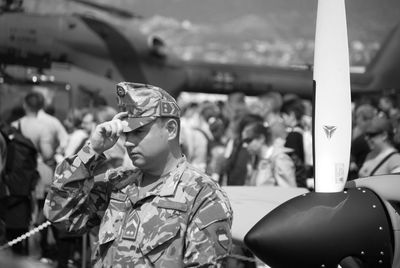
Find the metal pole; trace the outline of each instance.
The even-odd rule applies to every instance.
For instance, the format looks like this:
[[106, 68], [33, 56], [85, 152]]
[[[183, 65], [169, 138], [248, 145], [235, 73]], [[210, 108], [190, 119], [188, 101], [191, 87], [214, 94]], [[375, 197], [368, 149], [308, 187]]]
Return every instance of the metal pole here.
[[88, 234], [86, 232], [82, 237], [82, 256], [81, 254], [82, 261], [81, 266], [82, 268], [86, 268], [87, 252], [87, 238]]

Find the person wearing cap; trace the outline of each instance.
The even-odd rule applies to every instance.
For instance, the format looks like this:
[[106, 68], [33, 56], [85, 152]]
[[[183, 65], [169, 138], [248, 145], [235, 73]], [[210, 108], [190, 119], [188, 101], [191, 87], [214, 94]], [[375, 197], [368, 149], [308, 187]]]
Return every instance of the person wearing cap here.
[[393, 145], [393, 128], [389, 120], [384, 117], [375, 116], [367, 127], [365, 133], [365, 138], [371, 151], [368, 154], [363, 164], [358, 173], [359, 177], [365, 177], [375, 175], [380, 175], [400, 172], [400, 154]]
[[[99, 225], [98, 244], [94, 258], [94, 267], [218, 267], [230, 251], [232, 242], [231, 237], [232, 209], [225, 193], [211, 178], [192, 167], [181, 153], [179, 142], [179, 124], [180, 110], [174, 98], [160, 88], [149, 85], [122, 82], [117, 85], [119, 104], [123, 111], [115, 116], [113, 120], [98, 125], [87, 143], [76, 155], [66, 158], [57, 168], [51, 190], [47, 197], [44, 209], [46, 217], [57, 226], [76, 232], [83, 232], [92, 227]], [[120, 168], [109, 170], [102, 176], [92, 176], [104, 159], [104, 152], [113, 146], [119, 138], [124, 138], [127, 150], [135, 168]]]

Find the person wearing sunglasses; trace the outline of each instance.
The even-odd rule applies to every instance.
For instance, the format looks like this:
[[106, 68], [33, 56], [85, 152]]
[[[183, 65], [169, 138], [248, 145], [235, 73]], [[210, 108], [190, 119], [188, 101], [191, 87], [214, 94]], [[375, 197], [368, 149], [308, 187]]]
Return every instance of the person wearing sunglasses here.
[[252, 170], [250, 176], [250, 185], [257, 186], [271, 186], [296, 187], [295, 167], [293, 161], [287, 153], [291, 150], [284, 147], [286, 133], [284, 125], [278, 122], [266, 127], [261, 123], [254, 123], [246, 126], [242, 132], [242, 138], [243, 144], [247, 149], [249, 153], [253, 158]]
[[[112, 120], [97, 125], [88, 142], [76, 155], [68, 157], [58, 166], [53, 183], [44, 207], [46, 217], [56, 225], [70, 231], [83, 232], [92, 227], [99, 226], [98, 246], [93, 257], [95, 267], [218, 267], [231, 252], [232, 242], [231, 232], [232, 210], [226, 194], [217, 183], [208, 176], [191, 166], [182, 154], [179, 141], [180, 121], [180, 110], [174, 98], [161, 88], [144, 84], [122, 82], [117, 85], [117, 95], [122, 112], [116, 115]], [[114, 145], [120, 137], [124, 139], [124, 143], [134, 168], [119, 168], [107, 170], [103, 177], [93, 176], [97, 169], [104, 162], [105, 152]]]
[[359, 177], [363, 177], [375, 175], [380, 175], [400, 172], [400, 155], [393, 144], [393, 128], [391, 122], [387, 118], [383, 117], [375, 116], [371, 121], [365, 132], [365, 138], [368, 144], [370, 151], [358, 173]]

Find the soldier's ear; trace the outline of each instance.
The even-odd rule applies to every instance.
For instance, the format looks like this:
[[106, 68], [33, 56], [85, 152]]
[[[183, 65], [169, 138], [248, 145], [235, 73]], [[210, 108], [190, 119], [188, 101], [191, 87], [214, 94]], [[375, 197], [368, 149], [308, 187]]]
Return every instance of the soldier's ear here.
[[168, 140], [173, 140], [177, 137], [179, 136], [179, 125], [176, 119], [171, 118], [169, 119], [168, 119], [165, 125], [168, 132]]

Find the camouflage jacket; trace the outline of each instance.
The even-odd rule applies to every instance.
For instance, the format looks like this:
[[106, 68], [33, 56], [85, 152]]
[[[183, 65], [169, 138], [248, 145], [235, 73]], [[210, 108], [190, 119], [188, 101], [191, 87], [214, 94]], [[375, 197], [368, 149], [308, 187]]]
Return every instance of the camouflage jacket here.
[[193, 168], [183, 157], [176, 169], [146, 191], [137, 186], [143, 174], [137, 169], [121, 169], [108, 170], [102, 180], [93, 177], [93, 171], [103, 158], [96, 157], [90, 146], [84, 146], [78, 154], [66, 159], [57, 167], [53, 184], [45, 202], [44, 211], [47, 218], [57, 225], [75, 232], [83, 232], [94, 226], [100, 225], [94, 267], [217, 267], [230, 252], [232, 242], [230, 229], [232, 221], [232, 210], [227, 197], [223, 190], [206, 175]]

